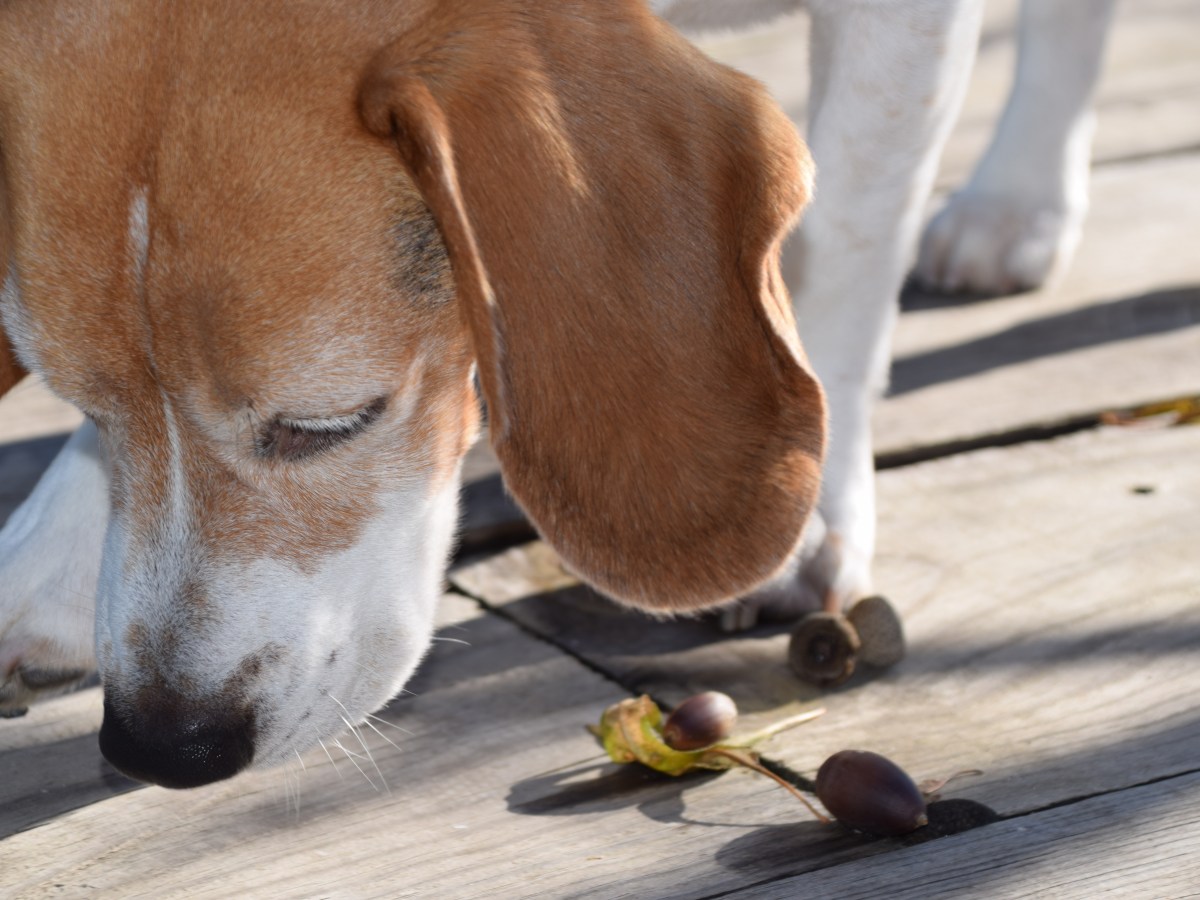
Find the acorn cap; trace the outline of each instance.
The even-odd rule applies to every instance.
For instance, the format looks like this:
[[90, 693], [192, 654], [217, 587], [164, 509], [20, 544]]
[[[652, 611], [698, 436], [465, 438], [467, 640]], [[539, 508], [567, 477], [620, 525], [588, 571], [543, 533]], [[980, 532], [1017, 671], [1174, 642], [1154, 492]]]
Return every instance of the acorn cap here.
[[897, 612], [887, 599], [881, 596], [872, 596], [858, 600], [847, 613], [847, 619], [857, 632], [861, 645], [858, 658], [866, 664], [881, 667], [893, 666], [905, 658], [906, 646], [902, 622]]
[[861, 643], [858, 634], [846, 617], [838, 613], [816, 612], [804, 617], [792, 634], [789, 645], [788, 656], [791, 667], [803, 679], [821, 688], [833, 687], [847, 680], [854, 670]]

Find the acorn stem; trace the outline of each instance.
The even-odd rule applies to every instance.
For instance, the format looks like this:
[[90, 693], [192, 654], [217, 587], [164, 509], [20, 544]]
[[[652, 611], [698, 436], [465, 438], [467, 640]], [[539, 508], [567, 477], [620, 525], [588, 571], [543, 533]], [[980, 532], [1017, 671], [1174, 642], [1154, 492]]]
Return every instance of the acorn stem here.
[[762, 729], [744, 737], [736, 738], [734, 746], [743, 747], [749, 747], [761, 742], [781, 732], [813, 720], [825, 714], [826, 709], [821, 707], [803, 712], [771, 724]]
[[921, 793], [928, 799], [933, 799], [951, 782], [961, 777], [980, 776], [985, 773], [977, 768], [959, 771], [947, 777], [923, 781], [917, 786]]
[[734, 748], [720, 747], [710, 748], [707, 752], [727, 758], [739, 765], [750, 769], [771, 779], [790, 792], [807, 807], [814, 816], [823, 824], [831, 824], [831, 819], [818, 810], [797, 788], [760, 764], [754, 756], [749, 753]]

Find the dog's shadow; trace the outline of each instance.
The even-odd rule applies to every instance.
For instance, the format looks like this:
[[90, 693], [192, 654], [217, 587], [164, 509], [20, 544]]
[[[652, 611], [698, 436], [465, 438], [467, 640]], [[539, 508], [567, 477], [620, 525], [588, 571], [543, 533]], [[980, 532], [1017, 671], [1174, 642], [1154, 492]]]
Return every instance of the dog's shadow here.
[[602, 672], [633, 694], [645, 693], [672, 704], [692, 694], [719, 689], [735, 698], [742, 714], [773, 713], [781, 709], [823, 703], [830, 695], [856, 691], [893, 672], [860, 664], [850, 679], [835, 688], [819, 688], [799, 678], [788, 662], [788, 639], [797, 621], [765, 621], [748, 630], [731, 633], [723, 631], [715, 614], [665, 620], [618, 605], [585, 585], [579, 584], [503, 603], [503, 614], [529, 633], [554, 645]]

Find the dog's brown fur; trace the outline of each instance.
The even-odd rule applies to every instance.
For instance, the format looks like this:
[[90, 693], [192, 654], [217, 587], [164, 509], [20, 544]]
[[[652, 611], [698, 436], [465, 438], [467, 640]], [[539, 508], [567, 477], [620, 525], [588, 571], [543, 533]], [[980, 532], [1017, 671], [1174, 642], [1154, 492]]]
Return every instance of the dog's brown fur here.
[[[821, 392], [805, 364], [777, 267], [779, 244], [805, 201], [811, 165], [790, 124], [757, 84], [709, 61], [633, 0], [422, 0], [341, 5], [203, 0], [166, 4], [155, 0], [0, 0], [0, 272], [15, 266], [26, 329], [12, 335], [26, 362], [60, 393], [111, 425], [116, 509], [161, 507], [164, 395], [183, 423], [191, 492], [211, 507], [199, 515], [207, 542], [305, 560], [349, 539], [388, 470], [413, 465], [449, 478], [473, 434], [476, 416], [467, 373], [475, 359], [491, 416], [491, 435], [509, 487], [550, 542], [582, 576], [620, 599], [652, 607], [684, 610], [735, 596], [769, 577], [794, 548], [817, 493], [825, 421]], [[395, 458], [338, 495], [344, 472], [300, 486], [283, 477], [266, 500], [238, 487], [258, 477], [227, 424], [261, 410], [348, 412], [364, 399], [400, 393], [417, 401], [404, 441], [371, 450]], [[396, 240], [397, 224], [419, 219], [430, 209], [452, 265], [457, 303], [445, 303], [440, 246]], [[156, 229], [147, 261], [130, 258], [128, 209], [142, 189]], [[14, 383], [21, 370], [0, 343], [0, 391]]]

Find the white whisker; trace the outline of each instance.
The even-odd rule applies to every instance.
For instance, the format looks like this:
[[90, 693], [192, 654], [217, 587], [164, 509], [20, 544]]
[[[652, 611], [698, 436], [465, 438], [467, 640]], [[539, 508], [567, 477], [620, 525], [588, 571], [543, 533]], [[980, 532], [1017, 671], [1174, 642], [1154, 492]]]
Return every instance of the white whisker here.
[[318, 739], [318, 742], [331, 762], [339, 779], [344, 781], [344, 777], [341, 772], [334, 758], [330, 753], [326, 745], [323, 740]]
[[390, 794], [391, 792], [385, 776], [371, 753], [369, 748], [358, 729], [348, 718], [349, 712], [342, 702], [332, 695], [333, 694], [327, 694], [346, 714], [340, 716], [362, 747], [367, 758], [375, 769], [380, 778], [386, 792]]
[[444, 642], [460, 644], [466, 646], [472, 646], [468, 641], [460, 639], [440, 636], [433, 636], [430, 641], [439, 642]]
[[288, 811], [294, 814], [298, 819], [301, 809], [301, 788], [299, 774], [289, 765], [281, 768], [285, 798], [285, 805]]
[[379, 737], [399, 751], [401, 747], [385, 735], [371, 722], [368, 720], [363, 723], [376, 733]]
[[342, 749], [344, 754], [351, 758], [360, 760], [367, 761], [367, 757], [362, 754], [345, 747], [345, 746], [336, 741], [335, 740], [335, 745]]
[[352, 764], [376, 791], [380, 792], [378, 787], [357, 762], [354, 758], [357, 754], [351, 753], [345, 746], [341, 744], [340, 740], [335, 739], [333, 742], [345, 754]]
[[367, 713], [366, 718], [393, 728], [409, 736], [414, 736], [414, 732], [379, 716]]

